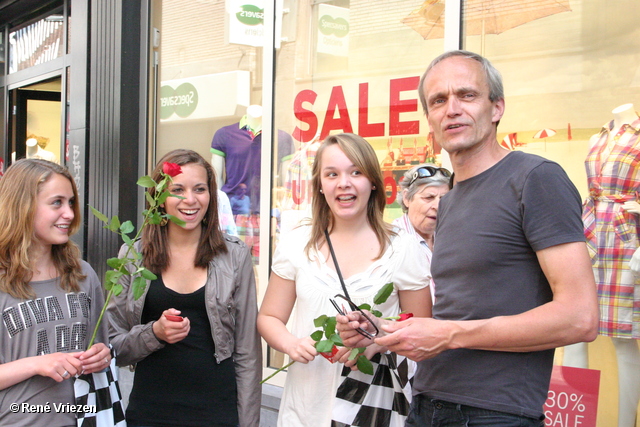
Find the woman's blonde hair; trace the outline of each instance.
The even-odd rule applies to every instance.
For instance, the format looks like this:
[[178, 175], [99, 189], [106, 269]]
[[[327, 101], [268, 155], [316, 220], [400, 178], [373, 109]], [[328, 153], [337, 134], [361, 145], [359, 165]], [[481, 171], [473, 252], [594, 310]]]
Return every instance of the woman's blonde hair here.
[[[207, 268], [208, 264], [214, 257], [227, 251], [223, 235], [219, 227], [216, 180], [213, 168], [201, 155], [194, 151], [185, 149], [176, 149], [166, 154], [160, 159], [151, 175], [157, 183], [161, 178], [164, 162], [174, 163], [180, 166], [195, 164], [203, 167], [207, 174], [207, 182], [210, 195], [209, 205], [202, 223], [202, 230], [195, 260], [195, 267]], [[166, 270], [170, 263], [170, 259], [168, 251], [168, 227], [159, 225], [150, 225], [144, 228], [142, 236], [143, 265], [151, 271], [158, 274]], [[155, 193], [155, 186], [147, 189], [152, 197]]]
[[[0, 181], [0, 290], [18, 299], [29, 299], [35, 296], [30, 284], [35, 266], [31, 265], [30, 251], [35, 241], [34, 227], [37, 204], [37, 198], [43, 184], [49, 181], [54, 174], [59, 174], [68, 179], [71, 185], [75, 202], [72, 206], [74, 217], [69, 227], [69, 236], [77, 231], [81, 223], [77, 188], [73, 178], [66, 168], [50, 161], [39, 159], [21, 159], [9, 167]], [[64, 291], [75, 292], [79, 291], [79, 282], [85, 279], [80, 264], [80, 251], [74, 242], [69, 239], [66, 243], [52, 246], [52, 257], [55, 268], [60, 277], [60, 286]]]
[[390, 237], [393, 233], [390, 226], [384, 222], [383, 215], [386, 202], [383, 178], [377, 156], [371, 145], [363, 138], [358, 135], [350, 133], [342, 133], [327, 137], [317, 150], [312, 170], [311, 190], [313, 195], [312, 202], [311, 237], [305, 248], [305, 252], [308, 256], [311, 249], [316, 247], [320, 248], [325, 240], [324, 232], [326, 228], [330, 232], [333, 226], [334, 218], [326, 199], [320, 192], [321, 188], [321, 162], [323, 153], [327, 147], [335, 144], [339, 147], [361, 173], [369, 179], [373, 189], [369, 198], [367, 208], [367, 219], [369, 224], [373, 229], [380, 244], [380, 251], [377, 258], [381, 257], [390, 242]]

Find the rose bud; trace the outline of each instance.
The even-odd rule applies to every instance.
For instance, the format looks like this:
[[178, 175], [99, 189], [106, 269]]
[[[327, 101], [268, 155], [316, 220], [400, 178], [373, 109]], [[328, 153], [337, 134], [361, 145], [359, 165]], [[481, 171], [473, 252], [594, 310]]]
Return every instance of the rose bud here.
[[163, 173], [170, 176], [170, 177], [174, 177], [182, 173], [181, 168], [180, 166], [174, 163], [167, 162], [163, 162]]

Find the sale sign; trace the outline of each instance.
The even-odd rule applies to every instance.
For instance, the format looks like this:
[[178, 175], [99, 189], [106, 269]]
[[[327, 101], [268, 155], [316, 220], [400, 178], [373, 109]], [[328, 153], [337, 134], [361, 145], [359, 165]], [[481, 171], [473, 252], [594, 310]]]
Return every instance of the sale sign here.
[[600, 375], [601, 371], [554, 365], [548, 396], [544, 406], [545, 420], [545, 426], [556, 427], [596, 427]]

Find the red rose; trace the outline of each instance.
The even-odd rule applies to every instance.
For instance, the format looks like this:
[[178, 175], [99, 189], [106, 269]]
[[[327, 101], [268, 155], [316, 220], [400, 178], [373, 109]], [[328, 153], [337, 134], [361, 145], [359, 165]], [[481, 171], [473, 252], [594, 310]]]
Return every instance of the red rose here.
[[320, 352], [321, 355], [326, 358], [329, 362], [334, 363], [333, 357], [337, 354], [338, 350], [337, 346], [335, 344], [332, 348], [331, 352]]
[[413, 313], [401, 313], [400, 312], [398, 321], [403, 321], [408, 319], [414, 316]]
[[174, 163], [166, 162], [163, 163], [163, 167], [162, 169], [165, 174], [171, 176], [169, 177], [174, 177], [182, 173], [181, 168], [180, 166]]

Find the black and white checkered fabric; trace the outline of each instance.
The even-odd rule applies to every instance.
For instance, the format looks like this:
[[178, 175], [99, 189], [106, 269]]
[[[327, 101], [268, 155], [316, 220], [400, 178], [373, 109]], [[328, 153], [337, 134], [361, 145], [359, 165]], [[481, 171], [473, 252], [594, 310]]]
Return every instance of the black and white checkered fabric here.
[[77, 412], [77, 427], [126, 427], [126, 423], [124, 413], [121, 402], [122, 397], [117, 380], [117, 374], [118, 370], [115, 357], [112, 357], [110, 367], [101, 372], [82, 375], [75, 379], [74, 388], [76, 398], [75, 405], [87, 405], [96, 411]]
[[332, 427], [403, 427], [408, 416], [411, 399], [411, 386], [416, 368], [416, 363], [402, 356], [390, 352], [382, 354], [377, 354], [371, 360], [375, 374], [371, 375], [364, 374], [359, 371], [353, 371], [349, 368], [344, 368], [342, 374], [342, 381], [337, 392], [332, 414]]

